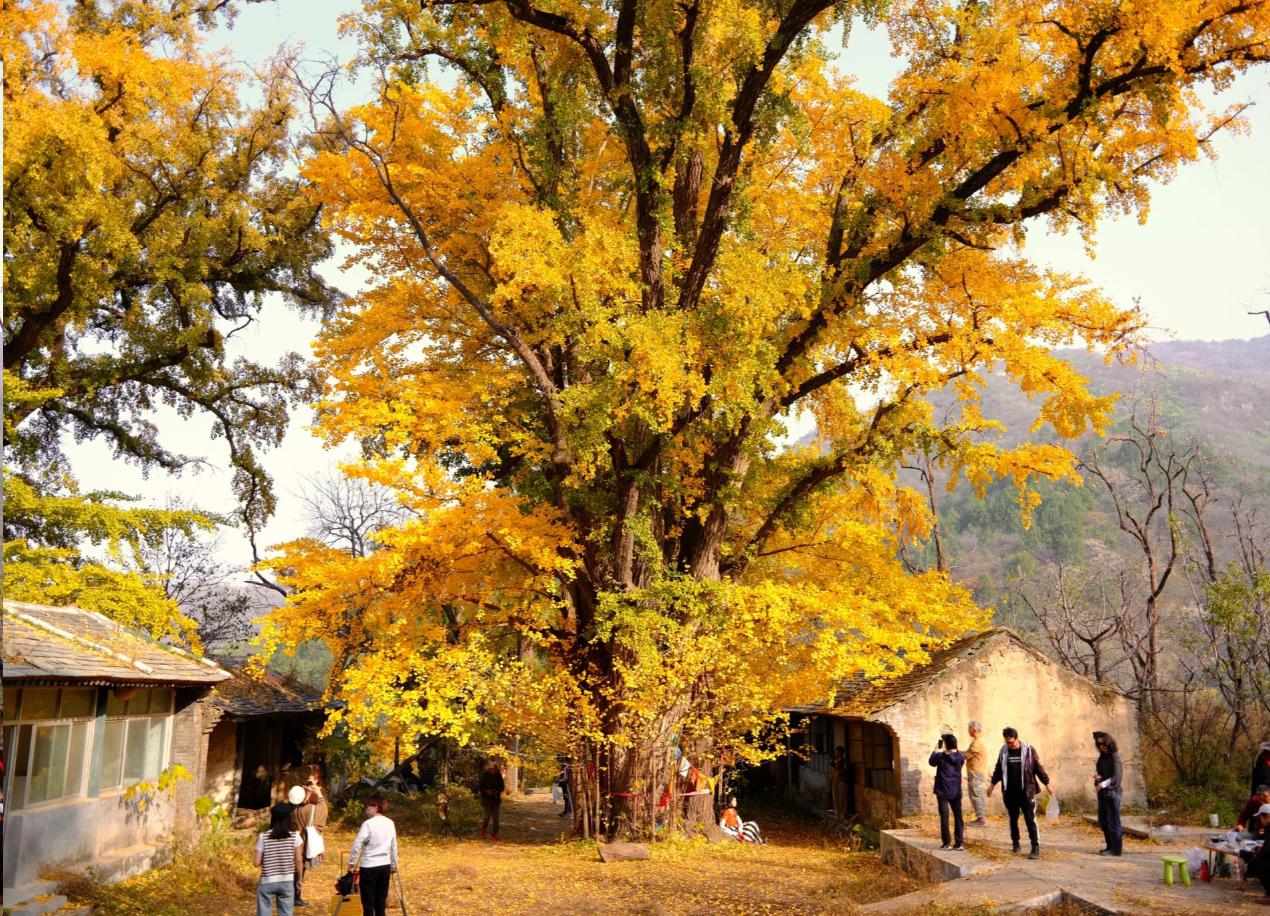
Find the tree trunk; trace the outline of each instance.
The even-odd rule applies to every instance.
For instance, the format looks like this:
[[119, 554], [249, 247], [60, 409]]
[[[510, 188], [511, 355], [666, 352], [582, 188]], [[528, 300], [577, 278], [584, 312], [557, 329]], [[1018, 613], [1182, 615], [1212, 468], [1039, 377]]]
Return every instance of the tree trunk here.
[[600, 839], [647, 839], [679, 832], [695, 836], [715, 821], [714, 795], [709, 782], [717, 769], [712, 761], [710, 743], [704, 740], [686, 741], [680, 738], [680, 756], [675, 756], [676, 746], [667, 736], [679, 734], [686, 709], [664, 717], [636, 748], [623, 747], [614, 742], [599, 746], [583, 744], [575, 751], [574, 760], [591, 760], [590, 766], [570, 766], [569, 790], [574, 803], [574, 831], [577, 836]]

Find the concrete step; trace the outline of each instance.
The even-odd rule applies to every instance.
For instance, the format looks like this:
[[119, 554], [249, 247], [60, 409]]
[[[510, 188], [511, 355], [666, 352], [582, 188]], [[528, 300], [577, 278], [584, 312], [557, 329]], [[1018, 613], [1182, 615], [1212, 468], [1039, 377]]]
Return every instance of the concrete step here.
[[5, 916], [46, 916], [57, 912], [65, 907], [68, 902], [65, 896], [55, 894], [36, 897], [13, 907], [6, 907], [4, 911]]
[[37, 897], [55, 894], [59, 887], [59, 882], [55, 880], [40, 880], [16, 887], [3, 889], [3, 906], [7, 908], [16, 906]]
[[[1211, 836], [1225, 834], [1230, 827], [1213, 828], [1209, 827], [1162, 825], [1158, 827], [1149, 826], [1143, 818], [1136, 816], [1130, 816], [1122, 821], [1124, 835], [1164, 843], [1186, 843], [1200, 845]], [[1084, 822], [1096, 827], [1099, 826], [1096, 815], [1083, 815]], [[1172, 826], [1173, 830], [1163, 830], [1162, 826]]]
[[882, 830], [880, 837], [880, 854], [883, 862], [927, 881], [950, 881], [991, 870], [994, 866], [966, 851], [957, 852], [939, 849], [939, 839], [921, 835], [920, 831], [908, 829]]
[[169, 842], [156, 845], [139, 845], [113, 851], [110, 855], [93, 860], [88, 866], [99, 879], [111, 883], [127, 879], [167, 864], [171, 861], [173, 850]]
[[1063, 894], [1061, 889], [1047, 882], [1037, 880], [1008, 869], [993, 874], [990, 879], [959, 880], [953, 885], [935, 885], [901, 896], [862, 906], [858, 912], [872, 916], [898, 916], [923, 912], [954, 904], [967, 910], [1020, 913], [1061, 902]]

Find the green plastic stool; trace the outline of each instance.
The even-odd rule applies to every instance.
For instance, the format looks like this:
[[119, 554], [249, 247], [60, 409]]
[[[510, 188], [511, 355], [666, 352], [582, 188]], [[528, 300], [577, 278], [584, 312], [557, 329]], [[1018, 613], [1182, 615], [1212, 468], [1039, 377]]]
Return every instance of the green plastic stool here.
[[1163, 856], [1163, 880], [1165, 885], [1172, 886], [1174, 882], [1173, 868], [1175, 865], [1181, 877], [1181, 881], [1184, 886], [1191, 886], [1191, 881], [1186, 867], [1187, 859], [1183, 856]]

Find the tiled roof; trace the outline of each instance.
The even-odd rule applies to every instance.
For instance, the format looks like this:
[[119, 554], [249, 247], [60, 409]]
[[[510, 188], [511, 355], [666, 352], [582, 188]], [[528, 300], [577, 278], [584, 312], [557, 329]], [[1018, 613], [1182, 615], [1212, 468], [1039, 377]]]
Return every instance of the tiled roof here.
[[928, 663], [914, 667], [898, 677], [877, 680], [849, 679], [841, 683], [831, 708], [824, 705], [794, 708], [788, 711], [805, 713], [828, 712], [845, 716], [869, 716], [898, 703], [919, 691], [943, 672], [984, 652], [1001, 641], [1012, 641], [1027, 651], [1048, 662], [1045, 656], [1008, 628], [992, 629], [960, 639], [939, 650], [932, 652]]
[[322, 691], [281, 675], [267, 671], [258, 675], [247, 672], [245, 661], [218, 657], [217, 662], [232, 673], [232, 678], [217, 685], [211, 697], [211, 702], [229, 715], [242, 718], [291, 713], [315, 712], [323, 708]]
[[3, 645], [3, 677], [7, 680], [73, 680], [94, 683], [165, 684], [199, 683], [212, 684], [227, 678], [229, 674], [214, 663], [174, 647], [159, 643], [136, 631], [126, 628], [98, 613], [71, 607], [57, 607], [6, 600], [3, 604], [4, 614]]

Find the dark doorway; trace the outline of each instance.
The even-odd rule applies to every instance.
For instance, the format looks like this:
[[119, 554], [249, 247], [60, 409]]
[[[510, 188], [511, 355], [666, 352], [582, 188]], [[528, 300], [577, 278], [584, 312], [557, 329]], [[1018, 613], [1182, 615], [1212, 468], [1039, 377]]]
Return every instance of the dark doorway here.
[[256, 810], [269, 807], [272, 803], [272, 788], [277, 772], [279, 753], [279, 730], [276, 724], [256, 722], [247, 722], [242, 724], [240, 732], [240, 746], [242, 750], [242, 779], [237, 804], [240, 808]]

